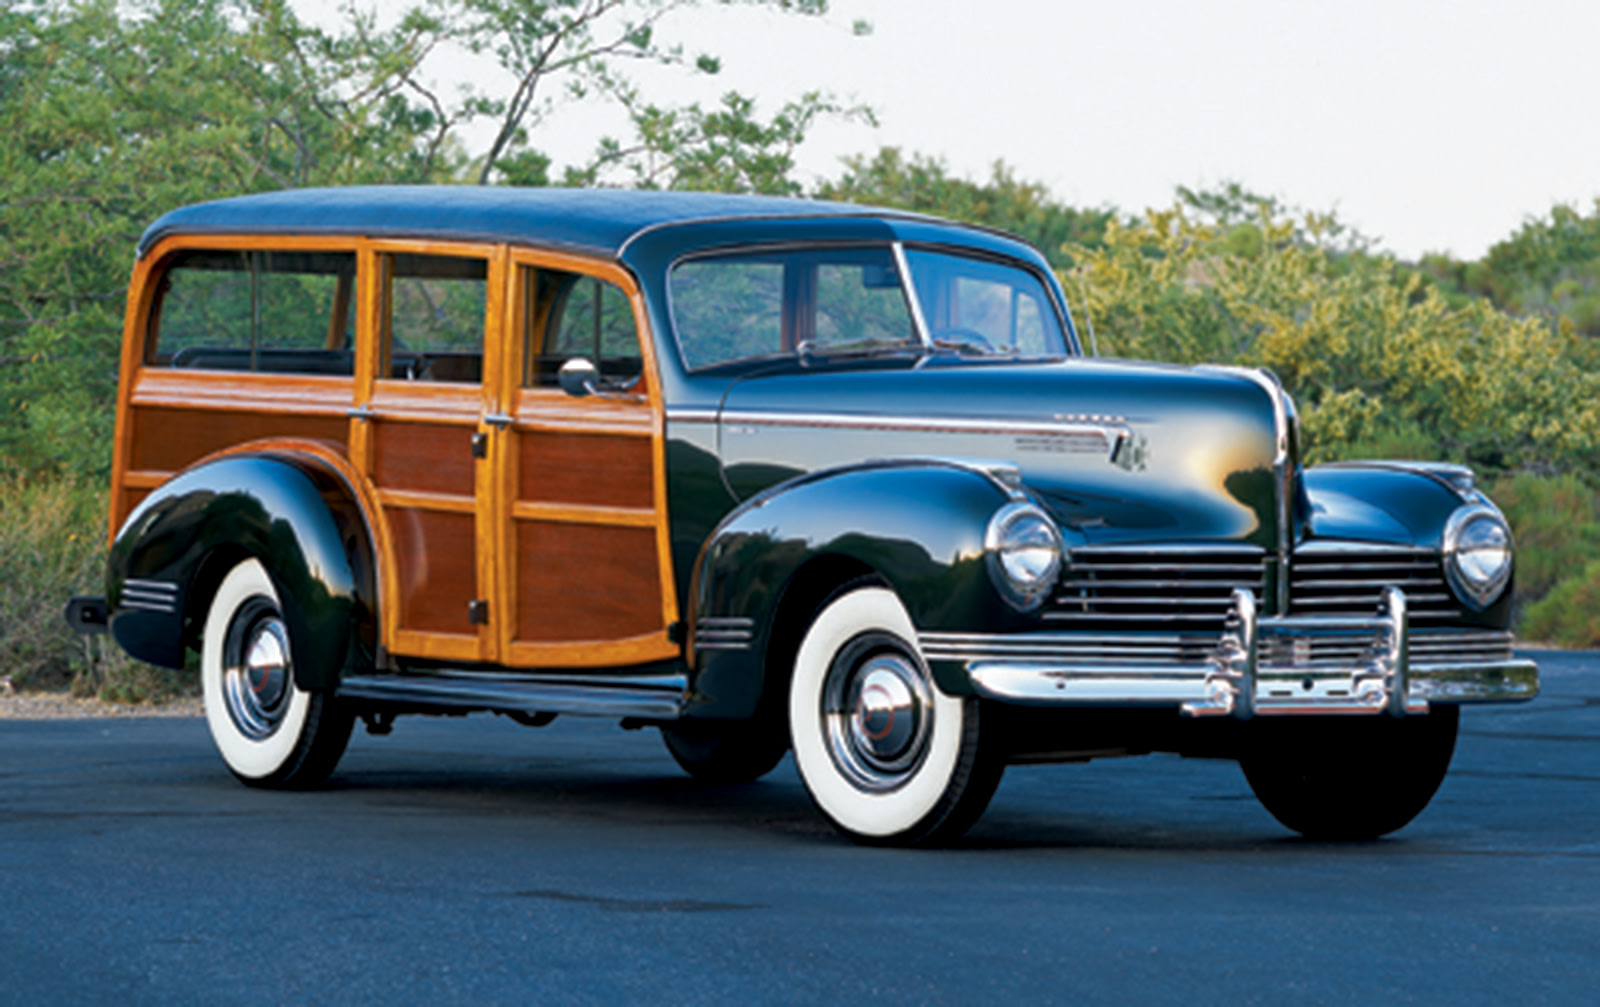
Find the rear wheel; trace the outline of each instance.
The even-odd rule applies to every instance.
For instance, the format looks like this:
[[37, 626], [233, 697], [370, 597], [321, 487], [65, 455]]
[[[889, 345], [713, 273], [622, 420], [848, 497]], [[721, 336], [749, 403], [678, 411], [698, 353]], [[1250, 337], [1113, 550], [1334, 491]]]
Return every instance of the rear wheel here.
[[684, 725], [662, 726], [661, 733], [667, 748], [679, 766], [695, 778], [712, 783], [731, 784], [752, 782], [769, 773], [782, 759], [788, 748], [788, 738], [779, 726], [762, 721], [729, 725]]
[[932, 844], [960, 837], [982, 814], [1000, 781], [1005, 761], [996, 744], [981, 731], [979, 701], [940, 692], [917, 648], [915, 628], [895, 593], [878, 586], [858, 586], [835, 595], [817, 614], [798, 648], [790, 694], [790, 720], [793, 749], [801, 777], [818, 807], [833, 824], [857, 842], [885, 845]]
[[1446, 775], [1457, 736], [1459, 706], [1435, 706], [1429, 714], [1396, 719], [1387, 717], [1257, 720], [1258, 733], [1240, 765], [1248, 782], [1261, 803], [1280, 823], [1312, 840], [1372, 840], [1404, 827], [1428, 805]]
[[302, 788], [318, 785], [332, 772], [347, 746], [354, 720], [353, 712], [329, 693], [304, 691], [294, 683], [291, 642], [283, 605], [269, 575], [259, 561], [252, 559], [237, 564], [227, 575], [213, 596], [203, 632], [201, 674], [207, 722], [218, 750], [234, 775], [247, 785], [271, 788]]

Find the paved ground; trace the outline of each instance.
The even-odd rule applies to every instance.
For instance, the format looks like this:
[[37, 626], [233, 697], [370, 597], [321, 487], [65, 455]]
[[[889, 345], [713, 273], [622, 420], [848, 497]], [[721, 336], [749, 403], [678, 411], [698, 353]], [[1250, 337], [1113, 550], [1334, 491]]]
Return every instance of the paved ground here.
[[709, 789], [681, 778], [654, 735], [573, 719], [533, 732], [500, 719], [402, 720], [391, 738], [358, 737], [329, 790], [303, 795], [253, 792], [234, 783], [212, 753], [202, 720], [0, 721], [0, 1003], [575, 1002], [888, 1002], [1594, 1004], [1600, 988], [1600, 654], [1543, 654], [1546, 694], [1533, 705], [1470, 712], [1451, 776], [1427, 813], [1395, 839], [1346, 847], [1292, 840], [1255, 804], [1235, 766], [1163, 757], [1011, 770], [992, 808], [960, 850], [915, 852], [856, 849], [819, 822], [788, 763], [757, 786]]

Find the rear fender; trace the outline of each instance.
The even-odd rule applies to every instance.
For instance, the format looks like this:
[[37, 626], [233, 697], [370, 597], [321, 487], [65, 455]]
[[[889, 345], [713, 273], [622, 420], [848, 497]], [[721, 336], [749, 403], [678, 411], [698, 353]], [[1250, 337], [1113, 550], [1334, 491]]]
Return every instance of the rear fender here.
[[132, 513], [114, 539], [108, 565], [107, 586], [111, 631], [124, 650], [138, 659], [173, 668], [182, 667], [185, 647], [197, 647], [210, 599], [221, 580], [236, 563], [252, 557], [263, 563], [285, 603], [296, 685], [312, 691], [334, 687], [345, 667], [370, 665], [375, 648], [376, 616], [372, 535], [349, 483], [329, 463], [312, 455], [290, 454], [234, 454], [201, 463], [153, 491]]

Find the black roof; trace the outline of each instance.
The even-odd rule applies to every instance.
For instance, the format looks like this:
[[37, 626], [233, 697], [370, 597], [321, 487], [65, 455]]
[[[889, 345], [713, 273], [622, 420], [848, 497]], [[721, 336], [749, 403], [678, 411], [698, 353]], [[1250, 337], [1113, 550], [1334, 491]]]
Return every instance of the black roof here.
[[137, 249], [142, 258], [160, 238], [179, 233], [241, 233], [352, 234], [534, 243], [616, 256], [632, 237], [655, 226], [706, 220], [785, 218], [893, 217], [929, 221], [933, 218], [854, 205], [791, 198], [666, 191], [462, 186], [377, 186], [290, 190], [232, 198], [184, 207], [164, 215], [146, 230]]

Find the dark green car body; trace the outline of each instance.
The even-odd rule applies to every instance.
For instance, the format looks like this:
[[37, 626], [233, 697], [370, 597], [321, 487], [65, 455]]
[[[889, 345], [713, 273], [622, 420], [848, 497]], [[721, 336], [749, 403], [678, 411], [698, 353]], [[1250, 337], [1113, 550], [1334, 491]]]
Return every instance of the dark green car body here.
[[[677, 194], [354, 189], [248, 198], [177, 211], [150, 228], [145, 248], [171, 234], [326, 233], [505, 242], [605, 258], [629, 272], [643, 301], [641, 336], [653, 341], [671, 564], [681, 655], [643, 665], [546, 672], [517, 681], [502, 668], [386, 660], [375, 642], [381, 622], [370, 529], [347, 479], [308, 456], [248, 454], [202, 464], [147, 496], [117, 534], [108, 571], [109, 624], [133, 655], [174, 666], [198, 643], [200, 607], [230, 559], [258, 555], [288, 603], [296, 683], [370, 711], [500, 710], [522, 714], [607, 713], [654, 725], [782, 725], [790, 675], [811, 619], [844, 588], [868, 583], [889, 589], [915, 625], [915, 650], [943, 694], [1029, 713], [1010, 761], [1160, 749], [1239, 756], [1242, 722], [1263, 716], [1414, 715], [1439, 705], [1526, 700], [1537, 694], [1537, 669], [1511, 652], [1509, 545], [1497, 513], [1459, 466], [1394, 462], [1303, 467], [1293, 403], [1270, 374], [1222, 366], [1190, 368], [1085, 357], [1057, 279], [1037, 251], [1005, 235], [914, 215], [797, 201]], [[782, 315], [783, 345], [752, 352], [701, 349], [691, 333], [759, 302], [739, 273], [722, 302], [688, 283], [695, 266], [772, 272], [772, 325]], [[903, 309], [909, 333], [892, 339], [828, 343], [818, 313], [821, 268], [853, 277], [841, 301], [876, 304], [867, 325]], [[1010, 320], [986, 335], [952, 323], [942, 334], [928, 319], [955, 308], [915, 283], [953, 262], [949, 291], [1010, 282]], [[1008, 583], [1002, 515], [1021, 515], [1048, 538], [1020, 566], [1056, 555], [1046, 586]], [[154, 603], [138, 584], [177, 585]]]

